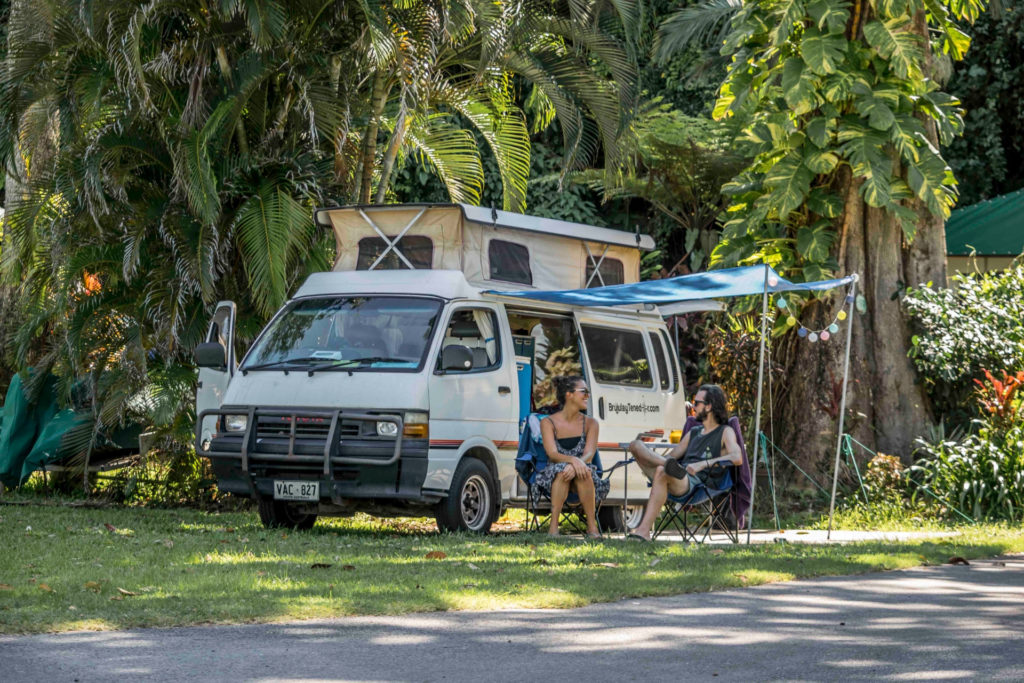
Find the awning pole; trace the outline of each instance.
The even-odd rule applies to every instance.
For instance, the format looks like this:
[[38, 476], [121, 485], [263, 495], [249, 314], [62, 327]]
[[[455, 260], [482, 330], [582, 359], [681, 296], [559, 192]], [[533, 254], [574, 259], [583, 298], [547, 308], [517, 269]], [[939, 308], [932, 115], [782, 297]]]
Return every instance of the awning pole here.
[[766, 335], [768, 304], [768, 280], [769, 266], [765, 264], [763, 288], [762, 317], [757, 392], [755, 418], [753, 430], [753, 438], [748, 440], [748, 444], [753, 444], [754, 460], [752, 472], [750, 506], [748, 513], [747, 545], [750, 543], [754, 505], [754, 495], [756, 488], [758, 439], [762, 406], [762, 389], [765, 359]]
[[859, 278], [855, 275], [851, 285], [848, 318], [842, 390], [840, 405], [837, 443], [831, 494], [827, 540], [830, 538], [832, 528], [840, 459], [841, 447], [844, 431], [845, 408], [847, 391], [852, 332], [854, 317], [854, 308], [856, 297], [856, 285]]

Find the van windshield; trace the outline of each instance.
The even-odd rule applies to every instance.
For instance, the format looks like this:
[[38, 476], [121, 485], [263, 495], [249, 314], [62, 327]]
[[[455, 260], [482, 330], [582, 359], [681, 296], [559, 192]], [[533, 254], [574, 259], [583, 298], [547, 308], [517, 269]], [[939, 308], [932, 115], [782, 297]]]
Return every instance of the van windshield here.
[[421, 297], [379, 296], [305, 298], [291, 304], [274, 320], [245, 359], [241, 370], [280, 369], [329, 369], [387, 371], [415, 370], [421, 367], [441, 306], [440, 300]]

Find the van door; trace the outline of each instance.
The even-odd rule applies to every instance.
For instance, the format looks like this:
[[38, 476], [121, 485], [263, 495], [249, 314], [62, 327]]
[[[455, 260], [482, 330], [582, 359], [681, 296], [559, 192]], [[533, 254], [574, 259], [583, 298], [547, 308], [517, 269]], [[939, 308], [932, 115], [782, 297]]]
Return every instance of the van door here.
[[[434, 369], [429, 382], [431, 470], [443, 470], [450, 479], [457, 464], [459, 450], [467, 440], [480, 439], [490, 442], [499, 449], [499, 488], [504, 499], [515, 480], [514, 459], [518, 444], [517, 431], [519, 406], [515, 356], [512, 339], [503, 311], [493, 304], [478, 303], [460, 305], [450, 310], [434, 362]], [[441, 360], [445, 347], [462, 346], [469, 350], [471, 361], [465, 369], [442, 370]]]
[[[226, 350], [226, 364], [223, 369], [203, 367], [199, 369], [196, 400], [196, 413], [197, 417], [204, 410], [220, 408], [229, 382], [235, 371], [237, 364], [234, 347], [234, 336], [237, 305], [230, 301], [223, 301], [218, 303], [208, 329], [204, 342], [219, 342]], [[200, 443], [204, 443], [211, 438], [216, 426], [216, 417], [208, 417], [203, 422]]]
[[[656, 385], [655, 361], [644, 326], [597, 318], [578, 313], [577, 317], [586, 363], [587, 380], [592, 392], [590, 414], [598, 419], [600, 424], [600, 445], [607, 452], [602, 452], [602, 463], [606, 468], [627, 457], [625, 451], [615, 450], [619, 443], [632, 441], [641, 433], [653, 433], [659, 440], [663, 433], [665, 421], [663, 396]], [[646, 479], [635, 465], [629, 465], [629, 500], [642, 503], [647, 497]], [[624, 489], [624, 474], [622, 468], [613, 476], [609, 501], [622, 503]]]

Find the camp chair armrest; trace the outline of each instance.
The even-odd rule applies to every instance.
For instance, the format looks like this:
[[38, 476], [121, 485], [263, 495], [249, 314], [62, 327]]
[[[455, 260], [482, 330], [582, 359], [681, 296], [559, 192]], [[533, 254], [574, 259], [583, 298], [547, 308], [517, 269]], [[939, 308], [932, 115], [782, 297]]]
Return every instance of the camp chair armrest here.
[[621, 460], [612, 465], [610, 468], [604, 470], [603, 475], [606, 478], [612, 474], [618, 468], [627, 466], [635, 461], [632, 457], [627, 459]]

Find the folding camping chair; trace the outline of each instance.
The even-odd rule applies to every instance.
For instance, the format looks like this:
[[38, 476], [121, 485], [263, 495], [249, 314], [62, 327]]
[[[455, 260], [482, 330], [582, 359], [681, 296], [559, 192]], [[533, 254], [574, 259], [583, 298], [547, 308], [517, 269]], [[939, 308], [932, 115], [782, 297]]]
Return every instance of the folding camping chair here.
[[[717, 464], [713, 466], [727, 469], [720, 488], [710, 489], [703, 485], [694, 487], [681, 496], [668, 495], [663, 514], [651, 537], [656, 538], [671, 526], [677, 530], [685, 541], [701, 543], [707, 540], [716, 528], [724, 532], [733, 543], [739, 543], [739, 531], [750, 503], [750, 483], [749, 464], [738, 418], [734, 416], [727, 423], [734, 430], [742, 457], [741, 465]], [[699, 423], [695, 418], [689, 416], [683, 431], [684, 435]]]
[[[534, 413], [529, 415], [523, 428], [516, 460], [516, 470], [522, 480], [527, 487], [527, 531], [538, 531], [550, 518], [550, 500], [537, 499], [534, 495], [533, 484], [537, 475], [549, 462], [543, 446], [539, 421], [547, 416]], [[568, 524], [578, 533], [585, 533], [585, 527], [579, 523], [583, 512], [582, 506], [577, 495], [571, 491], [562, 509], [559, 522]], [[592, 461], [600, 477], [607, 478], [614, 470], [623, 465], [625, 461], [617, 463], [607, 471], [604, 470], [600, 458], [600, 453], [596, 452]], [[595, 516], [600, 512], [601, 500], [596, 503]], [[545, 501], [548, 507], [548, 515], [542, 516]]]

